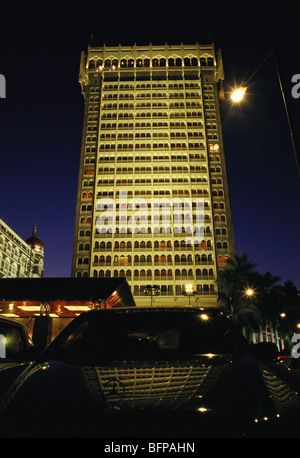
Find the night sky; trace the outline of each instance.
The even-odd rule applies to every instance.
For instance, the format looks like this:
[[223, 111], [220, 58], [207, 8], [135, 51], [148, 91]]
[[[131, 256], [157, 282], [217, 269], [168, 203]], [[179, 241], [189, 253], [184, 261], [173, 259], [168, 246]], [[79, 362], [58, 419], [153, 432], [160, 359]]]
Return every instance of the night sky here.
[[[54, 2], [44, 0], [15, 2], [1, 2], [0, 50], [0, 73], [6, 77], [6, 99], [0, 99], [1, 126], [0, 135], [0, 217], [23, 239], [29, 238], [36, 223], [37, 233], [45, 245], [45, 277], [70, 277], [78, 174], [84, 102], [78, 79], [81, 50], [85, 52], [93, 34], [94, 43], [111, 45], [124, 44], [179, 44], [206, 43], [213, 39], [216, 48], [221, 48], [225, 72], [225, 91], [253, 74], [271, 50], [274, 42], [278, 45], [283, 80], [298, 138], [300, 140], [300, 99], [291, 98], [292, 76], [300, 73], [300, 35], [299, 31], [300, 3], [288, 1], [272, 4], [272, 9], [261, 2], [236, 4], [228, 2], [186, 2], [127, 2], [95, 1], [75, 2], [62, 0]], [[259, 272], [281, 277], [281, 284], [291, 278], [300, 290], [300, 184], [273, 56], [254, 74], [245, 103], [233, 106], [229, 100], [225, 104], [223, 115], [223, 128], [227, 168], [237, 254], [247, 253]]]

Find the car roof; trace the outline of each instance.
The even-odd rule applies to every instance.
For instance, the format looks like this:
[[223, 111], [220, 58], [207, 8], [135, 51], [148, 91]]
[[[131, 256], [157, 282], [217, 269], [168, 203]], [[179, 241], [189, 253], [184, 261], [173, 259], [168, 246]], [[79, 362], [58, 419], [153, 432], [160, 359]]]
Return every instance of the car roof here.
[[8, 324], [11, 324], [16, 325], [24, 329], [26, 329], [26, 326], [22, 323], [21, 322], [16, 320], [12, 318], [6, 317], [0, 315], [0, 321], [4, 322]]
[[156, 306], [154, 307], [116, 307], [104, 309], [94, 309], [83, 313], [82, 315], [90, 314], [111, 313], [119, 312], [120, 313], [151, 313], [155, 312], [158, 313], [162, 312], [171, 313], [177, 312], [183, 313], [181, 312], [188, 313], [203, 313], [205, 312], [213, 314], [216, 316], [219, 315], [224, 315], [220, 309], [212, 307], [201, 307], [179, 306], [173, 306], [169, 307], [165, 306]]

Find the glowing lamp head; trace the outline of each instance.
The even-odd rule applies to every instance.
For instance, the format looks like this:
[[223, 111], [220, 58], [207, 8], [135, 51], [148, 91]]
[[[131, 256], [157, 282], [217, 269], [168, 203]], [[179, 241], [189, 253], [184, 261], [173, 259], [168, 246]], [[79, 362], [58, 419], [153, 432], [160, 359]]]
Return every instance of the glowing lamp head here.
[[240, 102], [243, 98], [246, 91], [246, 87], [240, 87], [231, 94], [231, 98], [233, 102]]
[[186, 284], [184, 288], [186, 293], [188, 294], [192, 294], [193, 292], [193, 285], [189, 284]]

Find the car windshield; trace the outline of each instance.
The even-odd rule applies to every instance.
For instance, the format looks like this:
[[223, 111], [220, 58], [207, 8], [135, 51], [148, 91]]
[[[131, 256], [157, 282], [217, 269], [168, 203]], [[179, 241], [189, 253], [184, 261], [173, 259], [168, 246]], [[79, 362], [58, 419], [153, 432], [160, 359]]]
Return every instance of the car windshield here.
[[221, 315], [217, 316], [208, 312], [173, 312], [169, 311], [163, 312], [129, 312], [107, 313], [100, 310], [98, 313], [88, 314], [83, 322], [61, 341], [54, 342], [49, 348], [50, 353], [54, 354], [56, 358], [73, 358], [83, 359], [116, 358], [124, 354], [142, 357], [152, 355], [157, 356], [164, 353], [171, 354], [236, 354], [245, 351], [246, 340], [231, 326], [231, 322]]

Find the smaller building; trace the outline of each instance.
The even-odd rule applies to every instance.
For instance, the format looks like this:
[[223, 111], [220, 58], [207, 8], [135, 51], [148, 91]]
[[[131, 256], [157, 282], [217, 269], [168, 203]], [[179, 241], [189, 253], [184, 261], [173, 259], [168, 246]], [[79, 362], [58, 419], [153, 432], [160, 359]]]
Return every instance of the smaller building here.
[[44, 244], [37, 236], [36, 225], [31, 236], [25, 241], [10, 228], [5, 222], [0, 219], [0, 278], [39, 278], [43, 277], [44, 265]]

